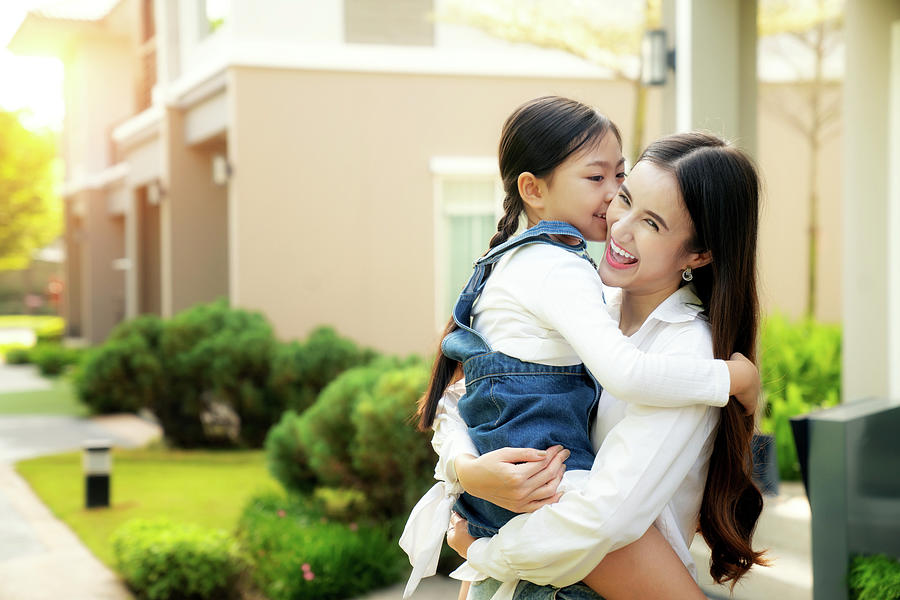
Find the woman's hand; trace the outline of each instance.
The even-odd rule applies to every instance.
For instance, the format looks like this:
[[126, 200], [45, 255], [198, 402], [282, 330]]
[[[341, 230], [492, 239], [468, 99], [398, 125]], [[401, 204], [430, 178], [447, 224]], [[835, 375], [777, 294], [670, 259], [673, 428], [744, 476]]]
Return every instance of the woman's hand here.
[[468, 532], [467, 525], [467, 521], [454, 512], [451, 516], [450, 525], [447, 534], [447, 544], [463, 558], [467, 558], [467, 551], [476, 538], [472, 537]]
[[565, 471], [564, 462], [571, 453], [561, 446], [554, 446], [545, 451], [526, 448], [503, 448], [485, 454], [477, 458], [467, 454], [457, 457], [454, 464], [460, 484], [470, 494], [517, 513], [532, 512], [544, 505], [555, 502], [560, 498], [557, 489]]
[[727, 363], [731, 379], [731, 392], [744, 408], [746, 415], [755, 415], [760, 393], [761, 384], [758, 370], [755, 364], [741, 353], [733, 353]]

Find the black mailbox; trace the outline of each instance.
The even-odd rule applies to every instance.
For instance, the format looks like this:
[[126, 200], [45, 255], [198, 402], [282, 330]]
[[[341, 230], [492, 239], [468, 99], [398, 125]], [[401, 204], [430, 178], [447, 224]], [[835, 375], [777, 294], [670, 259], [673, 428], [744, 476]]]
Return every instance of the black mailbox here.
[[895, 557], [900, 556], [900, 403], [882, 399], [867, 399], [842, 405], [791, 419], [804, 481], [811, 506], [812, 524], [813, 597], [817, 600], [848, 599], [847, 576], [850, 557], [856, 554], [884, 553]]

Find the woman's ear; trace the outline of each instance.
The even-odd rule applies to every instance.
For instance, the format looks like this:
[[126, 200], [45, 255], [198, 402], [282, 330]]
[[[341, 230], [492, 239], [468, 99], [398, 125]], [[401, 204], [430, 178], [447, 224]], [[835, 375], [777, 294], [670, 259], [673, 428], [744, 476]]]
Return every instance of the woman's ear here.
[[542, 184], [540, 180], [530, 172], [524, 172], [519, 175], [517, 182], [519, 194], [523, 201], [526, 207], [539, 214], [544, 208], [544, 199], [541, 186]]
[[690, 258], [686, 266], [695, 269], [704, 266], [712, 262], [712, 257], [709, 251], [697, 253], [690, 253]]

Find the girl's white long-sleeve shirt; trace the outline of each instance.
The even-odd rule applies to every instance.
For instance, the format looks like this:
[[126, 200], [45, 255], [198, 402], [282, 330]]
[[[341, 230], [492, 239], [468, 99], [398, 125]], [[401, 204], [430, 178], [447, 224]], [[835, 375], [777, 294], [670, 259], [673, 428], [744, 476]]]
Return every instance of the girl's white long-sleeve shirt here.
[[681, 406], [695, 403], [723, 407], [729, 399], [730, 379], [725, 361], [644, 353], [625, 337], [607, 311], [600, 278], [589, 262], [564, 249], [548, 244], [532, 244], [512, 251], [497, 263], [473, 309], [473, 328], [486, 338], [492, 349], [524, 361], [555, 365], [584, 364], [605, 389], [621, 400], [653, 406]]

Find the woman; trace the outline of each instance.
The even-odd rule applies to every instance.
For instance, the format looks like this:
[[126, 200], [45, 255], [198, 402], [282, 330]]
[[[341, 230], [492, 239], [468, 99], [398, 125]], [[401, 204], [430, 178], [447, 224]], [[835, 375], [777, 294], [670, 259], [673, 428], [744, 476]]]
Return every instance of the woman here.
[[[753, 550], [749, 540], [762, 506], [761, 494], [750, 479], [748, 455], [754, 420], [733, 403], [722, 409], [703, 406], [659, 408], [625, 405], [604, 392], [594, 432], [595, 445], [602, 440], [588, 484], [536, 509], [548, 489], [555, 489], [562, 452], [556, 455], [550, 467], [532, 474], [539, 491], [524, 498], [531, 504], [509, 506], [509, 494], [495, 494], [496, 486], [512, 471], [534, 472], [533, 464], [519, 469], [503, 461], [520, 462], [525, 451], [508, 451], [476, 459], [461, 450], [453, 419], [452, 393], [436, 428], [436, 447], [468, 493], [513, 510], [535, 510], [510, 520], [496, 536], [475, 542], [458, 523], [447, 540], [480, 572], [503, 581], [520, 579], [567, 588], [561, 591], [520, 583], [516, 597], [539, 598], [549, 589], [558, 597], [585, 597], [586, 587], [571, 585], [582, 580], [608, 600], [633, 597], [652, 597], [664, 590], [667, 597], [689, 597], [700, 592], [696, 585], [675, 589], [672, 582], [682, 582], [675, 568], [660, 574], [657, 564], [674, 565], [673, 556], [693, 570], [688, 547], [697, 528], [712, 548], [711, 574], [716, 582], [735, 582], [755, 564], [764, 564], [761, 553]], [[755, 279], [755, 255], [759, 185], [753, 165], [742, 153], [713, 136], [695, 133], [670, 136], [654, 143], [645, 151], [607, 212], [610, 239], [599, 271], [605, 283], [622, 289], [608, 298], [620, 328], [640, 349], [649, 352], [726, 358], [736, 351], [755, 358], [758, 306]], [[488, 598], [499, 585], [491, 582], [472, 586], [474, 598]], [[660, 532], [671, 548], [659, 551]], [[699, 256], [703, 266], [686, 270]]]

